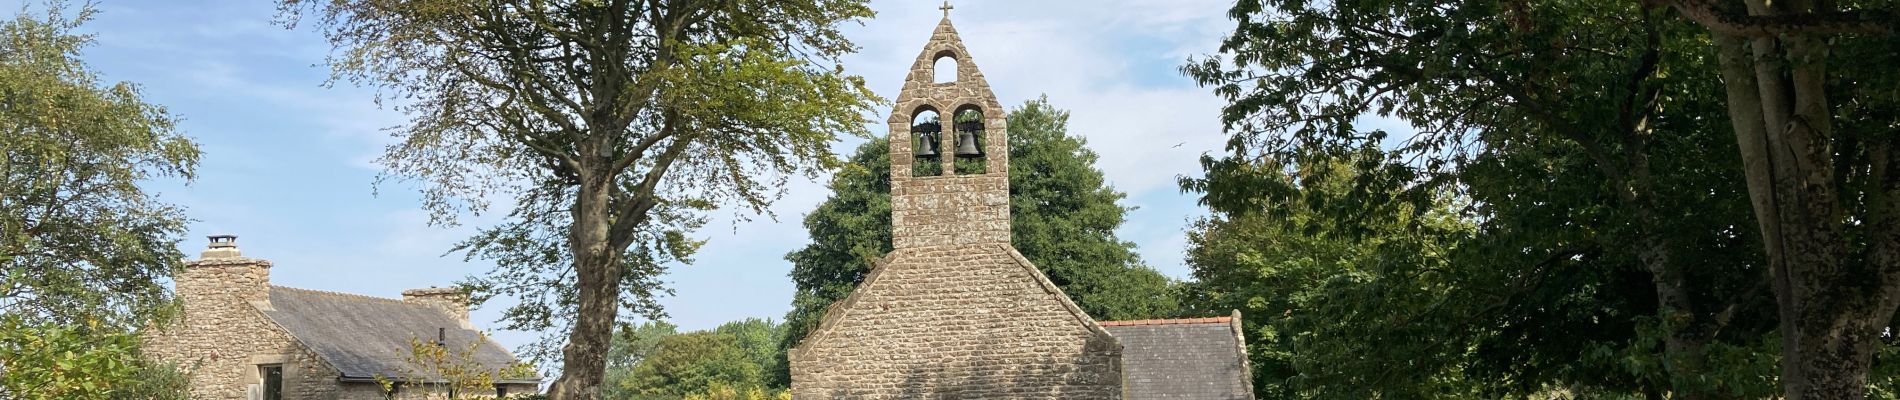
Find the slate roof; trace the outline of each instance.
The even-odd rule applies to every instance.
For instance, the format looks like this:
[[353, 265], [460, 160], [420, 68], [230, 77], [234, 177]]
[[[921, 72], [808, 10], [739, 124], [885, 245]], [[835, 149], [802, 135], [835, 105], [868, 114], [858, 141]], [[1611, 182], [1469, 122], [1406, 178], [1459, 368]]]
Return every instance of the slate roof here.
[[1098, 323], [1123, 344], [1124, 393], [1129, 400], [1166, 399], [1225, 400], [1241, 399], [1251, 400], [1250, 374], [1245, 363], [1235, 319], [1231, 317], [1186, 319], [1125, 321], [1105, 321]]
[[[270, 292], [270, 309], [262, 310], [265, 315], [288, 331], [295, 338], [340, 371], [342, 381], [373, 380], [378, 377], [411, 381], [436, 379], [436, 376], [412, 376], [416, 368], [404, 360], [411, 352], [411, 339], [433, 342], [438, 337], [438, 328], [446, 328], [446, 342], [452, 352], [460, 353], [477, 340], [481, 342], [472, 355], [475, 361], [487, 367], [499, 370], [513, 364], [516, 360], [507, 350], [464, 325], [461, 321], [438, 309], [398, 300], [331, 292], [272, 286]], [[525, 380], [502, 380], [497, 383], [539, 383], [538, 379]]]

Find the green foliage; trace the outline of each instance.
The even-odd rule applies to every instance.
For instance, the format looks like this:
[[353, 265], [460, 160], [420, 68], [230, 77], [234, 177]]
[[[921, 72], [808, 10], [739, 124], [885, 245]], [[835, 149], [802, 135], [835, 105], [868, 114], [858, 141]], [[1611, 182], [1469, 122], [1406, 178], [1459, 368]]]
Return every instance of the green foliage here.
[[631, 368], [652, 355], [659, 344], [664, 338], [678, 334], [677, 326], [663, 321], [650, 321], [637, 324], [623, 324], [618, 330], [610, 348], [608, 363], [610, 374], [609, 381], [617, 380], [611, 376], [614, 371], [631, 372]]
[[[1249, 310], [1256, 349], [1256, 386], [1262, 398], [1481, 397], [1572, 396], [1586, 398], [1678, 397], [1759, 398], [1774, 394], [1774, 311], [1767, 295], [1765, 267], [1707, 41], [1694, 24], [1672, 19], [1667, 10], [1626, 2], [1566, 1], [1524, 2], [1381, 1], [1318, 3], [1293, 0], [1239, 0], [1230, 12], [1237, 24], [1217, 55], [1193, 61], [1183, 71], [1230, 101], [1222, 114], [1232, 138], [1225, 156], [1203, 158], [1206, 176], [1182, 180], [1185, 189], [1198, 192], [1217, 217], [1201, 224], [1190, 260], [1204, 292], [1190, 292], [1190, 300]], [[1407, 135], [1365, 128], [1370, 116], [1410, 126]]]
[[383, 393], [419, 393], [426, 397], [453, 400], [492, 397], [497, 384], [503, 381], [540, 379], [532, 364], [518, 363], [499, 369], [494, 369], [478, 360], [475, 355], [481, 346], [490, 342], [485, 333], [477, 339], [464, 346], [454, 346], [414, 337], [410, 339], [408, 354], [402, 354], [404, 364], [401, 377], [376, 377], [376, 381], [383, 389]]
[[[1010, 185], [1013, 245], [1090, 315], [1101, 320], [1139, 319], [1167, 316], [1178, 312], [1171, 280], [1142, 264], [1131, 243], [1114, 237], [1114, 230], [1121, 225], [1128, 209], [1117, 204], [1125, 195], [1108, 186], [1095, 164], [1098, 155], [1086, 148], [1086, 141], [1067, 132], [1068, 112], [1057, 110], [1044, 99], [1027, 102], [1009, 113]], [[791, 274], [797, 288], [784, 345], [788, 349], [816, 326], [827, 306], [849, 294], [863, 280], [873, 263], [891, 250], [891, 222], [888, 141], [878, 138], [859, 147], [845, 167], [831, 181], [832, 196], [804, 219], [813, 242], [785, 257], [795, 265]]]
[[111, 398], [115, 400], [188, 400], [191, 388], [190, 376], [181, 367], [167, 363], [155, 361], [141, 356], [136, 362], [137, 366], [132, 375], [118, 379]]
[[[1472, 224], [1456, 215], [1457, 205], [1447, 199], [1425, 211], [1402, 205], [1373, 210], [1368, 223], [1349, 228], [1302, 201], [1267, 205], [1278, 213], [1225, 213], [1197, 221], [1189, 237], [1188, 261], [1197, 279], [1188, 285], [1189, 304], [1210, 313], [1228, 309], [1242, 309], [1256, 391], [1260, 398], [1475, 398], [1477, 385], [1459, 372], [1468, 345], [1458, 340], [1467, 334], [1464, 324], [1436, 319], [1449, 307], [1459, 306], [1457, 268], [1448, 257], [1472, 233]], [[1268, 164], [1249, 172], [1281, 181], [1321, 197], [1343, 195], [1351, 190], [1341, 182], [1356, 172], [1352, 164], [1310, 165], [1288, 175]]]
[[864, 116], [877, 99], [858, 77], [844, 73], [838, 58], [856, 49], [837, 27], [873, 15], [864, 0], [632, 2], [491, 0], [485, 1], [280, 0], [287, 21], [315, 20], [336, 49], [329, 61], [334, 79], [375, 87], [403, 102], [394, 106], [412, 119], [390, 130], [397, 139], [380, 160], [388, 179], [418, 182], [435, 224], [453, 224], [461, 214], [487, 212], [491, 198], [513, 198], [508, 219], [461, 243], [455, 250], [497, 262], [494, 271], [464, 282], [477, 303], [502, 295], [521, 301], [504, 312], [506, 329], [551, 332], [524, 354], [543, 361], [561, 359], [563, 375], [549, 391], [556, 396], [596, 396], [614, 326], [626, 312], [653, 320], [663, 315], [653, 296], [667, 292], [658, 277], [669, 262], [687, 263], [702, 242], [688, 237], [713, 209], [729, 206], [762, 214], [794, 175], [812, 177], [838, 164], [829, 147], [842, 134], [865, 135]]
[[185, 400], [189, 389], [189, 379], [171, 366], [145, 360], [138, 353], [137, 335], [115, 331], [95, 321], [80, 325], [29, 322], [18, 316], [0, 317], [0, 398], [19, 399], [131, 400], [138, 399]]
[[687, 395], [684, 400], [792, 400], [790, 393], [782, 390], [775, 391], [755, 387], [751, 388], [737, 388], [724, 384], [716, 383], [703, 394]]
[[162, 107], [144, 102], [138, 87], [129, 82], [105, 83], [78, 57], [81, 50], [92, 43], [92, 37], [74, 32], [97, 12], [89, 4], [72, 13], [60, 2], [50, 2], [42, 19], [25, 10], [0, 24], [0, 152], [0, 256], [0, 398], [119, 399], [184, 399], [189, 386], [187, 377], [172, 367], [140, 358], [137, 337], [131, 330], [164, 320], [172, 307], [162, 282], [178, 268], [183, 255], [175, 248], [185, 230], [182, 210], [161, 202], [138, 187], [139, 182], [155, 178], [192, 178], [199, 154], [196, 144], [174, 130], [176, 119]]
[[784, 353], [777, 348], [785, 326], [770, 320], [748, 319], [724, 324], [711, 331], [673, 333], [673, 325], [658, 322], [625, 327], [615, 341], [616, 353], [629, 356], [616, 359], [616, 365], [610, 369], [605, 397], [611, 399], [677, 399], [681, 398], [746, 399], [762, 396], [773, 398], [775, 389], [783, 388], [788, 382], [774, 381], [773, 370], [781, 365]]
[[199, 155], [196, 144], [174, 130], [176, 119], [162, 107], [144, 102], [137, 85], [126, 82], [106, 84], [78, 57], [81, 50], [92, 43], [92, 36], [75, 33], [96, 11], [86, 6], [74, 13], [54, 2], [41, 20], [25, 11], [0, 24], [0, 151], [6, 153], [0, 159], [0, 313], [65, 324], [98, 322], [128, 330], [147, 321], [148, 313], [168, 302], [163, 283], [184, 256], [175, 248], [185, 230], [183, 211], [139, 189], [139, 182], [155, 178], [191, 178]]
[[779, 346], [786, 333], [786, 325], [767, 319], [749, 318], [745, 320], [730, 322], [717, 327], [714, 332], [731, 338], [736, 346], [744, 355], [749, 364], [758, 366], [763, 374], [757, 386], [771, 388], [784, 388], [789, 386], [785, 352]]
[[663, 339], [652, 356], [635, 367], [628, 383], [640, 389], [632, 391], [640, 396], [652, 398], [675, 398], [706, 390], [715, 382], [756, 382], [764, 380], [764, 372], [749, 360], [731, 336], [712, 332], [690, 332]]

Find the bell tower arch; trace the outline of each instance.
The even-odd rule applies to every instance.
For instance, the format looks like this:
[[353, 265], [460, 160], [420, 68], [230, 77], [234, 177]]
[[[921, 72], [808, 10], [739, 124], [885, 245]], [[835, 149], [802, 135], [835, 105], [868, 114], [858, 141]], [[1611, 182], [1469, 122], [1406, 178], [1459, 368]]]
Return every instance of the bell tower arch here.
[[[893, 247], [898, 249], [946, 245], [1010, 243], [1007, 117], [1003, 109], [947, 17], [940, 22], [914, 62], [889, 118], [892, 195]], [[954, 77], [937, 75], [944, 70], [954, 71]], [[939, 68], [944, 62], [955, 67]]]

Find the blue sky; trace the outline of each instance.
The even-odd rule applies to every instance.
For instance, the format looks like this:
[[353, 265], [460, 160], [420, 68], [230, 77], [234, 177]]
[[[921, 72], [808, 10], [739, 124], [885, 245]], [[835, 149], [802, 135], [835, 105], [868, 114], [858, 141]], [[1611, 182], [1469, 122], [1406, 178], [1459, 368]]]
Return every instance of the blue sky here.
[[[180, 129], [200, 142], [205, 153], [195, 182], [154, 182], [163, 199], [187, 207], [191, 236], [181, 247], [194, 257], [209, 234], [236, 234], [244, 255], [273, 260], [272, 280], [277, 285], [395, 297], [404, 289], [440, 285], [488, 270], [490, 264], [444, 255], [452, 244], [472, 232], [474, 226], [430, 227], [412, 186], [373, 183], [379, 171], [371, 162], [392, 139], [379, 129], [400, 123], [405, 117], [375, 104], [373, 91], [340, 84], [325, 88], [328, 71], [320, 64], [330, 48], [317, 32], [274, 25], [275, 6], [269, 1], [102, 0], [102, 15], [82, 29], [98, 36], [83, 57], [108, 80], [141, 83], [148, 100], [183, 118]], [[1184, 226], [1202, 212], [1192, 196], [1180, 194], [1174, 183], [1177, 176], [1198, 174], [1197, 157], [1224, 144], [1218, 120], [1220, 100], [1175, 70], [1189, 56], [1212, 52], [1228, 28], [1225, 0], [1137, 0], [1041, 1], [967, 0], [955, 2], [952, 19], [1002, 103], [1013, 106], [1046, 93], [1055, 106], [1072, 110], [1071, 133], [1086, 136], [1111, 184], [1130, 195], [1124, 205], [1138, 207], [1118, 234], [1138, 244], [1145, 261], [1170, 277], [1183, 278]], [[736, 222], [728, 212], [697, 234], [709, 241], [693, 265], [673, 267], [665, 280], [678, 294], [662, 300], [672, 322], [688, 329], [703, 329], [746, 317], [779, 318], [788, 310], [792, 289], [783, 255], [807, 243], [801, 217], [829, 194], [820, 181], [795, 180], [774, 208], [778, 217]], [[872, 1], [879, 17], [845, 30], [863, 49], [845, 60], [848, 71], [864, 76], [881, 96], [894, 97], [905, 72], [941, 15], [936, 2], [920, 0]], [[504, 304], [489, 304], [473, 312], [476, 325], [491, 328]], [[496, 339], [511, 346], [527, 343], [538, 333], [494, 331]], [[862, 140], [851, 137], [834, 148], [848, 150]], [[493, 217], [467, 219], [476, 227]]]

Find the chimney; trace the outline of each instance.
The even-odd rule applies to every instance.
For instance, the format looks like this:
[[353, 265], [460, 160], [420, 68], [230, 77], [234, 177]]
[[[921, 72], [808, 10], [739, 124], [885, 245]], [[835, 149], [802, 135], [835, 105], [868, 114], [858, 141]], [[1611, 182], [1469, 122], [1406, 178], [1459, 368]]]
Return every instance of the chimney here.
[[239, 258], [241, 254], [235, 243], [236, 235], [212, 235], [208, 236], [209, 242], [207, 249], [201, 253], [201, 259], [226, 258]]
[[402, 292], [403, 301], [433, 307], [441, 310], [465, 324], [469, 322], [469, 297], [465, 291], [453, 288], [432, 288], [412, 289]]
[[186, 261], [186, 266], [175, 278], [175, 290], [188, 309], [195, 308], [206, 311], [236, 304], [251, 303], [268, 307], [269, 295], [269, 269], [272, 263], [267, 260], [242, 257], [235, 241], [236, 235], [213, 235], [208, 237], [210, 242], [199, 259]]

